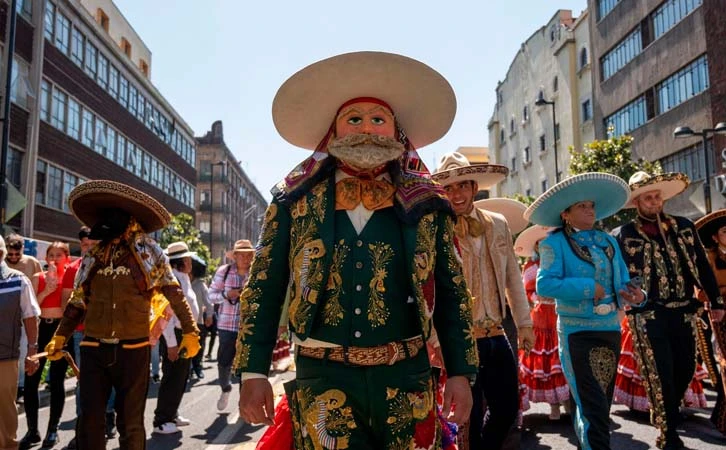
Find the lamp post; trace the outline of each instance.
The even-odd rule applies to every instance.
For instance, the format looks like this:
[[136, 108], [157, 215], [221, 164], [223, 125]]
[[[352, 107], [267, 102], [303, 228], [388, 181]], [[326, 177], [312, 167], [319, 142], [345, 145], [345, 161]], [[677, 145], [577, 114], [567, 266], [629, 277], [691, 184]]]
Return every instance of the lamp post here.
[[226, 161], [221, 160], [210, 164], [211, 177], [210, 190], [210, 215], [209, 220], [210, 224], [209, 235], [209, 245], [210, 253], [213, 257], [214, 253], [213, 248], [213, 225], [214, 203], [214, 166], [226, 166]]
[[7, 187], [6, 182], [7, 160], [9, 141], [10, 111], [12, 80], [12, 71], [14, 60], [15, 34], [16, 24], [16, 10], [17, 0], [11, 0], [9, 14], [9, 27], [7, 47], [7, 51], [8, 55], [5, 67], [6, 71], [6, 79], [3, 103], [3, 128], [0, 155], [0, 226], [5, 224], [5, 220], [7, 203]]
[[560, 173], [558, 167], [558, 148], [557, 146], [558, 134], [556, 116], [555, 100], [549, 101], [544, 98], [544, 94], [543, 90], [540, 90], [535, 101], [535, 106], [552, 105], [553, 127], [554, 150], [555, 168], [555, 174], [556, 182], [560, 182]]
[[707, 214], [711, 213], [712, 208], [711, 205], [710, 180], [710, 170], [707, 146], [708, 134], [726, 134], [726, 122], [720, 122], [713, 128], [705, 128], [699, 132], [693, 131], [689, 126], [679, 126], [673, 131], [674, 138], [684, 138], [696, 136], [701, 136], [704, 155], [705, 171], [705, 178], [703, 187], [704, 195], [704, 203]]

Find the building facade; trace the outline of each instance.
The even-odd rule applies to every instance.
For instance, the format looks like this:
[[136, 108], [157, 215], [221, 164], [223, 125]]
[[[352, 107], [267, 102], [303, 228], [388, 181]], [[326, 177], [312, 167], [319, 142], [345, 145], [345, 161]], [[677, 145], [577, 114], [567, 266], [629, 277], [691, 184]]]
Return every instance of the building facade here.
[[557, 181], [556, 168], [560, 179], [566, 177], [569, 160], [568, 146], [580, 150], [585, 143], [592, 141], [594, 134], [592, 111], [593, 103], [591, 85], [588, 11], [575, 18], [569, 10], [558, 10], [551, 19], [524, 42], [514, 58], [503, 81], [499, 82], [496, 89], [496, 103], [493, 114], [488, 124], [489, 134], [489, 146], [492, 162], [508, 166], [510, 170], [508, 178], [496, 187], [493, 196], [510, 196], [516, 193], [528, 196], [538, 196]]
[[[10, 123], [10, 145], [8, 151], [8, 180], [25, 197], [26, 207], [8, 222], [18, 233], [38, 239], [76, 241], [79, 224], [68, 210], [67, 195], [77, 184], [90, 179], [108, 179], [122, 182], [148, 193], [165, 205], [172, 214], [194, 212], [196, 189], [196, 151], [192, 130], [150, 81], [151, 53], [111, 0], [18, 0]], [[5, 44], [9, 2], [1, 1], [0, 6], [0, 33]]]
[[688, 126], [697, 131], [714, 127], [717, 123], [726, 121], [726, 9], [723, 0], [588, 0], [593, 57], [592, 79], [594, 96], [598, 101], [593, 113], [596, 138], [603, 139], [611, 133], [616, 135], [629, 134], [633, 136], [634, 156], [660, 162], [664, 170], [687, 173], [692, 182], [687, 192], [668, 202], [667, 209], [692, 217], [699, 217], [705, 210], [703, 186], [706, 175], [706, 155], [708, 155], [713, 211], [726, 206], [722, 192], [725, 196], [722, 154], [726, 156], [726, 136], [710, 137], [704, 153], [701, 137], [676, 139], [673, 134], [675, 127]]
[[219, 258], [223, 264], [225, 251], [233, 248], [235, 240], [248, 239], [255, 243], [258, 237], [267, 203], [224, 142], [223, 127], [221, 120], [212, 124], [211, 130], [201, 137], [197, 137], [197, 167], [199, 175], [197, 187], [197, 206], [196, 221], [201, 232], [201, 239], [209, 246], [212, 257]]

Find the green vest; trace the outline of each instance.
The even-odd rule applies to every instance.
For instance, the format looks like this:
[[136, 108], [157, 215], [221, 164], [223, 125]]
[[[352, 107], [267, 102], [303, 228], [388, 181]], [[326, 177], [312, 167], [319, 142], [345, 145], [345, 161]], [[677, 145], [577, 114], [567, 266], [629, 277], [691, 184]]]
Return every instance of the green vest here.
[[359, 235], [355, 230], [346, 211], [336, 211], [333, 257], [323, 302], [312, 327], [310, 337], [340, 345], [365, 347], [379, 345], [412, 337], [422, 333], [418, 317], [418, 306], [413, 297], [407, 272], [401, 225], [392, 207], [374, 212]]

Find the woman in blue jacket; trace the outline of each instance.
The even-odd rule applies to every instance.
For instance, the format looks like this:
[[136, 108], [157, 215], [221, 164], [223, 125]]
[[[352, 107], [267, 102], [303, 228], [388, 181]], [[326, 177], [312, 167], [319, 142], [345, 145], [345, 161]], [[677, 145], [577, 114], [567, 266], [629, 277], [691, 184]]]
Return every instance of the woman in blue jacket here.
[[564, 373], [572, 392], [572, 398], [575, 404], [575, 430], [582, 449], [610, 449], [609, 416], [620, 346], [620, 328], [617, 311], [625, 304], [638, 304], [645, 301], [645, 294], [630, 278], [615, 238], [595, 228], [595, 222], [616, 213], [628, 200], [630, 191], [628, 185], [619, 177], [604, 173], [585, 173], [564, 180], [543, 193], [525, 212], [525, 218], [538, 225], [559, 227], [540, 243], [540, 266], [537, 277], [537, 294], [555, 299], [558, 322], [559, 351]]

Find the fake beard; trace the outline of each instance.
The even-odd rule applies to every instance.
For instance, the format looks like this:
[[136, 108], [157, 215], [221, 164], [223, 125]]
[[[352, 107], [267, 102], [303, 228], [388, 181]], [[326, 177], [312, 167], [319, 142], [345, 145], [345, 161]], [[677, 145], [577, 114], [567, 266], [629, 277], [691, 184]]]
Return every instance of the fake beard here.
[[405, 149], [403, 145], [395, 139], [384, 136], [364, 134], [353, 134], [341, 138], [332, 140], [328, 147], [328, 153], [356, 169], [363, 170], [370, 170], [381, 166], [400, 157], [404, 153]]

